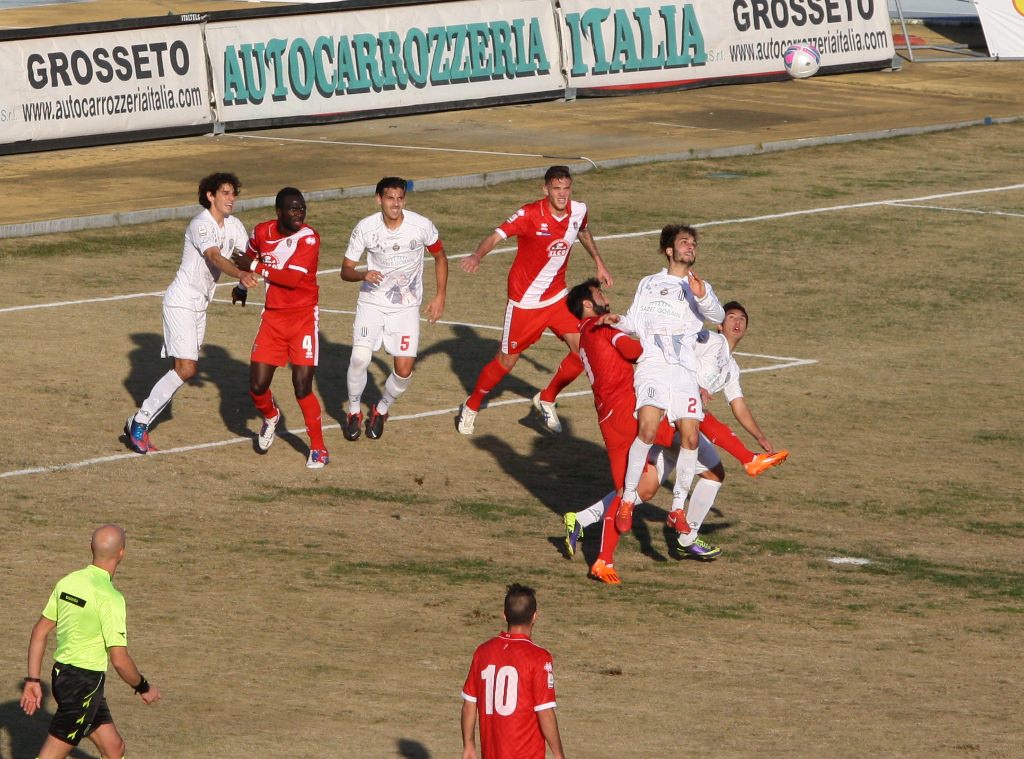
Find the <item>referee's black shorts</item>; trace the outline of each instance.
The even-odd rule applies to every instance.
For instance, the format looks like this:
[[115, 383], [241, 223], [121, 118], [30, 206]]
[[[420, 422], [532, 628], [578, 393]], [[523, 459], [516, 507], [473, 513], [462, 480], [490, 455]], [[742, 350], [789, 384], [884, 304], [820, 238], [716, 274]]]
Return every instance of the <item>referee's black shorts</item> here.
[[102, 725], [113, 722], [103, 691], [105, 680], [105, 672], [94, 671], [55, 662], [51, 674], [51, 687], [57, 706], [49, 731], [55, 738], [74, 746]]

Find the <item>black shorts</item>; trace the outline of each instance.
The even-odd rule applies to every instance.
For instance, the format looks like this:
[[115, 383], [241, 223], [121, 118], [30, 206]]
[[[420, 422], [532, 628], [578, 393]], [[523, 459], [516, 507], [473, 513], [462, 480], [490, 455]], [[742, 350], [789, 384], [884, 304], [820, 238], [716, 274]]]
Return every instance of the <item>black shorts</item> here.
[[86, 737], [102, 725], [113, 722], [103, 691], [105, 680], [105, 672], [93, 671], [55, 662], [51, 674], [51, 687], [57, 706], [49, 731], [51, 735], [64, 742], [76, 746]]

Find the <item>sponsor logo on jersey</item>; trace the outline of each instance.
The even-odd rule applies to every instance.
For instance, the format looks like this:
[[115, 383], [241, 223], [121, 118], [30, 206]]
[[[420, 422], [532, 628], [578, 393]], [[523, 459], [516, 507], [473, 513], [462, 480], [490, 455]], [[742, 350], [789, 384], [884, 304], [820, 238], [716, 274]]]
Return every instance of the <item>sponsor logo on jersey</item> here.
[[310, 245], [315, 244], [316, 240], [317, 239], [313, 236], [309, 236], [305, 238], [304, 242], [305, 242]]
[[84, 608], [88, 603], [83, 599], [66, 592], [61, 592], [59, 596], [60, 600], [70, 603], [76, 606]]
[[263, 253], [260, 258], [261, 263], [276, 269], [282, 268], [278, 261], [276, 257], [271, 253]]
[[554, 241], [547, 247], [548, 258], [564, 257], [568, 256], [571, 245], [563, 239], [559, 239]]
[[415, 240], [412, 240], [409, 246], [411, 250], [416, 250], [420, 245], [419, 241]]
[[399, 244], [397, 243], [396, 243], [392, 246], [392, 250], [396, 252], [397, 252], [401, 249]]

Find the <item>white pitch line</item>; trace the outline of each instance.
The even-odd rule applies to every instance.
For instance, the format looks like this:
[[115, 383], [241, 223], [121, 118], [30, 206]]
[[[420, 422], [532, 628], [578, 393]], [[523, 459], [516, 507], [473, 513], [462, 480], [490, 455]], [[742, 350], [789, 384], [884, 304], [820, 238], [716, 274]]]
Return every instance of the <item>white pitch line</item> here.
[[[143, 456], [133, 452], [129, 452], [86, 459], [81, 461], [0, 472], [0, 480], [35, 474], [49, 474], [75, 470], [97, 465], [130, 460], [143, 460], [154, 457], [218, 448], [247, 442], [251, 443], [254, 438], [246, 436], [217, 441], [157, 450]], [[410, 414], [389, 417], [389, 423], [427, 418], [457, 413], [461, 407], [458, 406]], [[742, 369], [740, 373], [748, 373], [816, 364], [817, 360], [795, 359], [785, 359], [790, 363]], [[513, 398], [505, 400], [485, 402], [482, 409], [533, 403], [531, 398]], [[560, 393], [560, 399], [592, 395], [591, 389]], [[287, 430], [289, 434], [298, 436], [306, 432], [304, 427]], [[323, 425], [323, 431], [340, 429], [340, 424]], [[759, 356], [759, 354], [736, 353], [745, 356]]]
[[1016, 217], [1024, 218], [1024, 213], [1016, 213], [1001, 211], [996, 211], [977, 209], [968, 209], [910, 203], [892, 202], [891, 205], [903, 207], [914, 208], [971, 214]]
[[[1024, 189], [1024, 183], [1004, 186], [958, 191], [909, 198], [871, 201], [747, 217], [720, 220], [694, 224], [697, 228], [775, 220], [784, 218], [882, 206], [891, 206], [945, 198]], [[35, 309], [113, 301], [157, 295], [162, 295], [163, 291], [159, 293], [140, 293], [74, 301], [0, 308], [0, 314]], [[600, 241], [650, 236], [661, 233], [660, 229], [635, 232], [596, 236], [595, 239]], [[493, 250], [490, 254], [513, 252], [516, 248], [504, 247]], [[334, 268], [319, 271], [318, 275], [336, 273], [341, 269]], [[468, 257], [470, 253], [449, 255], [449, 259], [456, 259]], [[232, 281], [219, 284], [218, 287], [233, 285]]]

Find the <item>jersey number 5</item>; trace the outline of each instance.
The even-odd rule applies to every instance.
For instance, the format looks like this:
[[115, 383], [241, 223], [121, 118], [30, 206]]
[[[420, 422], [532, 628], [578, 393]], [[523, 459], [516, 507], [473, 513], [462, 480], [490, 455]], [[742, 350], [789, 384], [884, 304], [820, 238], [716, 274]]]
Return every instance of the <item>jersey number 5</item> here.
[[517, 705], [518, 691], [518, 672], [514, 667], [506, 665], [498, 669], [493, 664], [488, 666], [481, 671], [481, 677], [484, 681], [485, 695], [485, 714], [491, 715], [496, 713], [502, 716], [508, 716], [514, 713]]

